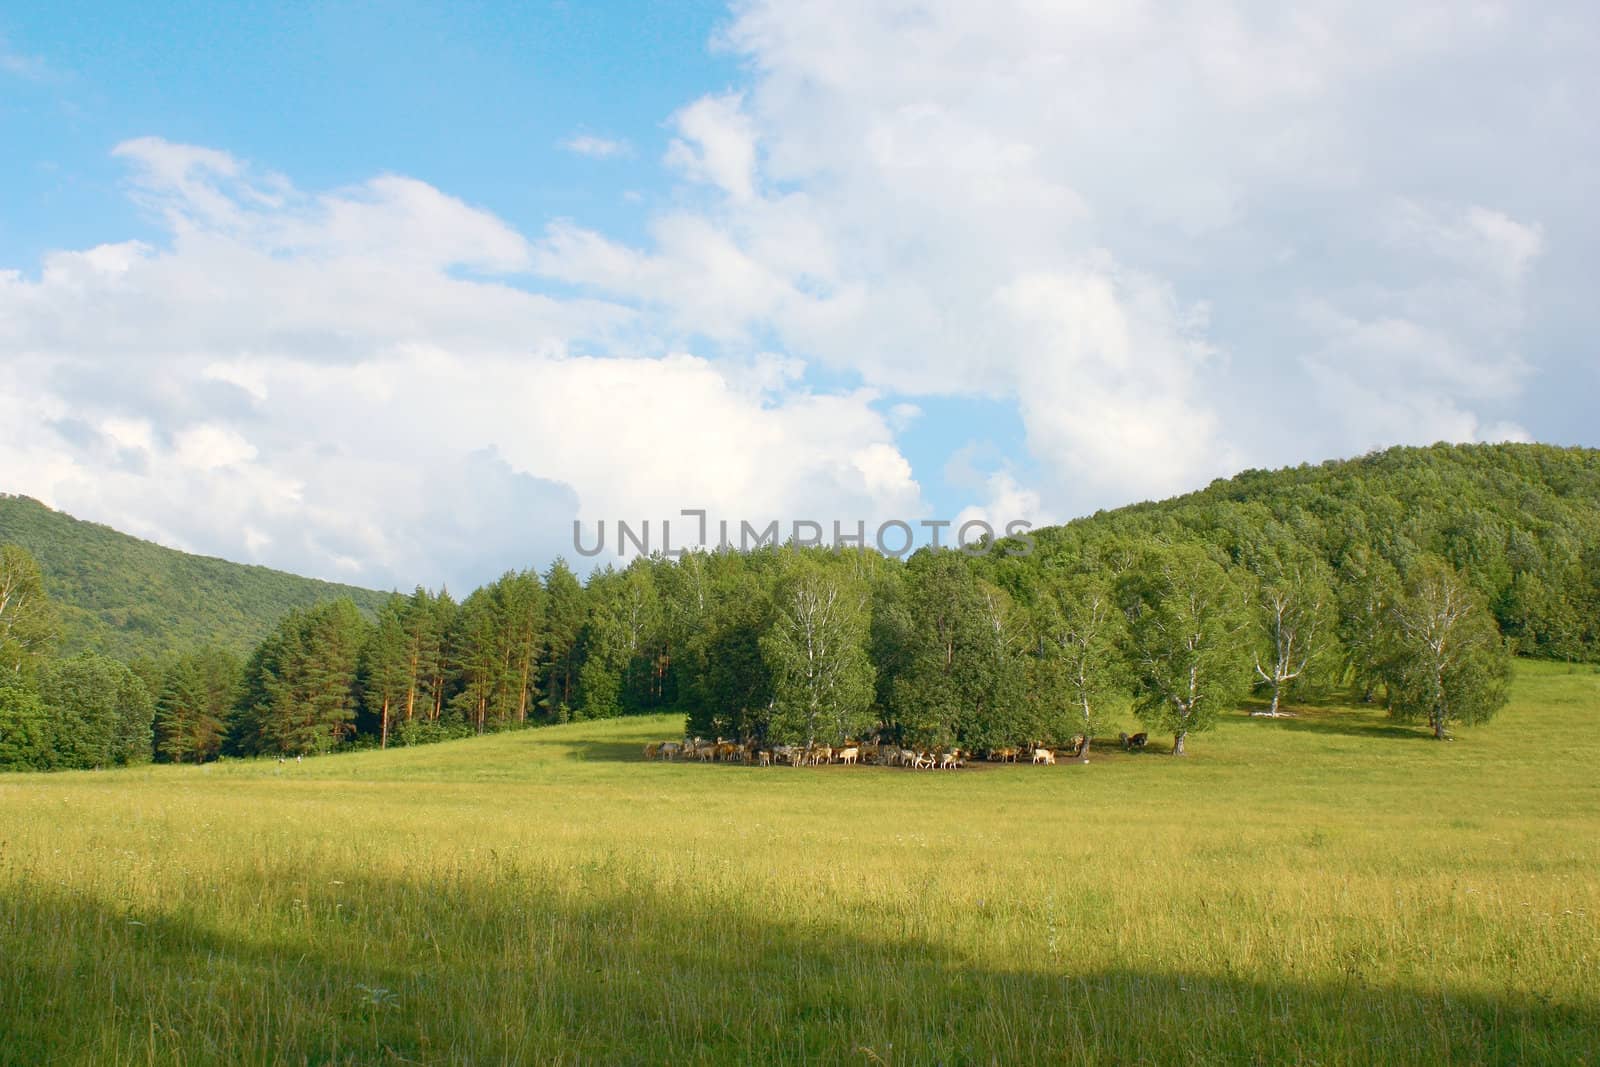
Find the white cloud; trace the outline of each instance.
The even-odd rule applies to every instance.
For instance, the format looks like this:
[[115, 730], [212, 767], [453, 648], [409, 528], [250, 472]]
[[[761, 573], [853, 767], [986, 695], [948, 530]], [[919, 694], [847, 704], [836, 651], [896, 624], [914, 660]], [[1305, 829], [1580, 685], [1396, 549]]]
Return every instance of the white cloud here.
[[[1596, 15], [1588, 5], [1318, 3], [1279, 9], [1241, 3], [1082, 4], [748, 0], [737, 4], [720, 41], [745, 72], [732, 90], [689, 101], [671, 117], [662, 173], [681, 183], [633, 244], [584, 219], [553, 220], [529, 238], [484, 209], [398, 174], [314, 192], [220, 151], [146, 138], [120, 145], [134, 195], [168, 227], [162, 240], [57, 252], [34, 274], [0, 273], [0, 348], [18, 386], [0, 399], [0, 461], [38, 491], [107, 521], [324, 573], [361, 560], [366, 580], [462, 579], [504, 559], [541, 560], [560, 548], [571, 516], [653, 518], [699, 505], [740, 518], [923, 515], [927, 502], [896, 434], [928, 435], [935, 397], [980, 398], [1014, 408], [1031, 464], [992, 462], [961, 485], [977, 515], [1016, 509], [1057, 517], [1195, 486], [1239, 468], [1354, 453], [1399, 441], [1494, 439], [1546, 432], [1529, 384], [1592, 368], [1592, 189], [1600, 184]], [[577, 133], [563, 147], [602, 156], [613, 141]]]
[[[649, 247], [627, 248], [577, 227], [554, 230], [541, 250], [540, 268], [642, 308], [675, 336], [702, 334], [734, 346], [761, 340], [905, 398], [942, 394], [1007, 398], [1018, 406], [1046, 504], [1065, 513], [1189, 487], [1239, 467], [1346, 453], [1431, 430], [1469, 440], [1517, 410], [1520, 381], [1538, 367], [1522, 346], [1529, 283], [1555, 229], [1530, 211], [1538, 184], [1561, 182], [1576, 140], [1586, 174], [1595, 174], [1594, 129], [1568, 101], [1599, 87], [1584, 54], [1596, 20], [1483, 5], [1322, 4], [1279, 12], [1245, 4], [1077, 5], [844, 2], [794, 5], [757, 0], [739, 5], [720, 41], [752, 74], [737, 91], [702, 98], [675, 115], [667, 163], [709, 195], [697, 212], [658, 219]], [[1348, 409], [1354, 398], [1398, 388], [1409, 401]]]
[[[1039, 492], [1019, 483], [1010, 471], [998, 470], [986, 477], [981, 502], [962, 509], [952, 521], [949, 543], [974, 543], [982, 537], [986, 528], [999, 538], [1063, 521], [1064, 517], [1050, 512], [1044, 505]], [[966, 538], [961, 538], [962, 528], [978, 523], [967, 530]]]
[[665, 161], [692, 179], [713, 184], [739, 202], [749, 200], [754, 196], [756, 172], [756, 134], [752, 122], [744, 112], [742, 95], [737, 94], [704, 97], [678, 112], [671, 122], [680, 135], [670, 145]]
[[561, 143], [560, 147], [575, 154], [595, 159], [603, 160], [628, 157], [632, 155], [632, 146], [624, 139], [617, 139], [588, 134], [576, 134]]
[[[699, 506], [733, 519], [920, 514], [921, 492], [871, 391], [812, 392], [798, 379], [804, 366], [783, 354], [720, 362], [669, 350], [658, 357], [626, 354], [636, 311], [602, 301], [536, 296], [493, 275], [525, 270], [531, 246], [499, 220], [416, 181], [388, 176], [345, 190], [309, 194], [220, 152], [145, 140], [119, 150], [136, 163], [137, 194], [171, 227], [168, 243], [107, 245], [49, 256], [37, 278], [0, 275], [0, 343], [12, 378], [0, 414], [0, 461], [9, 489], [170, 544], [371, 584], [478, 583], [511, 566], [540, 565], [572, 548], [573, 519], [654, 519]], [[569, 356], [573, 344], [620, 352], [610, 358]], [[461, 265], [488, 273], [462, 278]]]
[[0, 35], [0, 72], [22, 80], [33, 82], [44, 82], [58, 79], [58, 75], [54, 68], [42, 57], [23, 53], [12, 48], [4, 35]]
[[254, 446], [238, 433], [226, 427], [204, 423], [180, 431], [175, 435], [173, 452], [175, 460], [180, 466], [208, 472], [223, 468], [242, 466], [255, 459], [258, 453]]
[[889, 410], [888, 415], [890, 425], [898, 432], [903, 431], [915, 423], [923, 414], [922, 410], [918, 405], [906, 402], [895, 403]]

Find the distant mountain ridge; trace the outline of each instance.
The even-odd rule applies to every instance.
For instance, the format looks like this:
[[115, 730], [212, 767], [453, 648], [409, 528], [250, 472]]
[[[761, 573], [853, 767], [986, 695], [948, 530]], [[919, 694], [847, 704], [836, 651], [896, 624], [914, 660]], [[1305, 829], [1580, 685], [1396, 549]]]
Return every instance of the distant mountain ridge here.
[[46, 581], [48, 593], [63, 619], [65, 651], [92, 650], [127, 660], [209, 645], [247, 654], [289, 610], [348, 596], [365, 612], [375, 612], [388, 593], [303, 577], [259, 566], [190, 554], [127, 535], [104, 525], [80, 520], [25, 496], [0, 494], [0, 543], [18, 543], [35, 557]]

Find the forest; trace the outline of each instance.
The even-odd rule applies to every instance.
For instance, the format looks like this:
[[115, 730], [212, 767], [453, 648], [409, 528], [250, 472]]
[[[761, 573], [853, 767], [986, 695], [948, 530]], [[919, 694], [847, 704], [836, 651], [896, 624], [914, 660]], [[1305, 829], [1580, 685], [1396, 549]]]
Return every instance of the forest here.
[[1504, 702], [1512, 655], [1573, 661], [1600, 659], [1600, 452], [1538, 445], [1432, 446], [1270, 472], [1249, 471], [1188, 496], [1105, 512], [1034, 533], [1034, 552], [921, 550], [904, 561], [857, 549], [779, 548], [643, 557], [581, 577], [564, 562], [505, 576], [458, 601], [442, 590], [390, 595], [370, 611], [347, 596], [289, 609], [246, 655], [217, 640], [124, 659], [84, 646], [71, 631], [72, 608], [20, 544], [0, 551], [0, 767], [43, 769], [321, 753], [349, 747], [390, 747], [550, 723], [670, 710], [683, 714], [686, 735], [805, 744], [864, 737], [975, 750], [1097, 736], [1112, 710], [1131, 710], [1178, 755], [1228, 711], [1278, 715], [1288, 702], [1346, 689], [1445, 740], [1454, 728], [1488, 720]]

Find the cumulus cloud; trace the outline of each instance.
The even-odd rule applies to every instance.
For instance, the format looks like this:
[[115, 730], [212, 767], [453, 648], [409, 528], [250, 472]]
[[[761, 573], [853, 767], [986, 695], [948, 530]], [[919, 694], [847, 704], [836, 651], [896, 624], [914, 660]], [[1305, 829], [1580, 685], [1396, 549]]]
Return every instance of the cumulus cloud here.
[[775, 335], [790, 352], [906, 398], [935, 395], [1002, 397], [1015, 403], [1048, 505], [1065, 513], [1193, 486], [1239, 466], [1309, 459], [1427, 435], [1468, 440], [1517, 428], [1519, 383], [1538, 366], [1523, 350], [1528, 292], [1551, 242], [1537, 187], [1564, 188], [1573, 155], [1594, 175], [1594, 133], [1575, 102], [1596, 81], [1583, 55], [1596, 23], [1575, 7], [1530, 12], [1499, 6], [1340, 4], [1271, 12], [1246, 4], [1079, 5], [827, 2], [805, 6], [755, 0], [740, 5], [719, 41], [752, 71], [749, 85], [700, 99], [676, 113], [667, 164], [709, 196], [700, 209], [659, 220], [648, 247], [625, 248], [579, 228], [555, 228], [540, 250], [542, 266], [618, 300], [655, 307], [674, 332], [738, 344]]
[[712, 184], [736, 200], [747, 201], [754, 196], [756, 177], [756, 132], [750, 118], [744, 113], [742, 96], [738, 94], [705, 97], [684, 108], [673, 117], [672, 124], [679, 134], [671, 144], [665, 161], [690, 178]]
[[[1576, 392], [1538, 385], [1593, 368], [1590, 261], [1600, 233], [1590, 208], [1600, 150], [1591, 116], [1599, 22], [1587, 5], [1326, 3], [1280, 10], [1247, 3], [1078, 4], [747, 0], [736, 5], [716, 44], [740, 62], [741, 82], [663, 115], [670, 137], [659, 174], [677, 186], [635, 242], [584, 218], [555, 219], [525, 235], [484, 208], [399, 174], [317, 191], [220, 150], [144, 138], [119, 146], [132, 194], [166, 227], [162, 238], [57, 252], [31, 273], [0, 273], [0, 345], [18, 387], [0, 398], [0, 462], [56, 503], [185, 544], [367, 581], [480, 580], [525, 537], [529, 563], [558, 552], [571, 519], [670, 517], [690, 506], [739, 517], [898, 518], [929, 513], [922, 482], [896, 435], [929, 435], [930, 411], [964, 398], [1013, 410], [1028, 456], [1002, 457], [955, 486], [976, 516], [1054, 518], [1193, 487], [1236, 469], [1348, 454], [1399, 441], [1500, 439], [1547, 433], [1553, 404], [1582, 407]], [[578, 133], [565, 148], [604, 158], [619, 141]]]
[[[8, 488], [170, 544], [371, 584], [440, 583], [466, 589], [506, 569], [572, 554], [572, 521], [656, 518], [699, 506], [732, 518], [921, 513], [921, 491], [871, 390], [812, 391], [798, 378], [804, 367], [783, 356], [715, 361], [678, 351], [630, 354], [638, 310], [601, 300], [551, 298], [528, 292], [509, 280], [531, 267], [532, 246], [497, 218], [417, 181], [385, 175], [353, 188], [311, 193], [215, 150], [144, 140], [122, 146], [136, 194], [170, 229], [166, 242], [116, 244], [50, 255], [37, 276], [0, 275], [0, 339], [11, 378], [0, 415], [0, 462]], [[610, 349], [609, 357], [571, 355], [572, 345]]]

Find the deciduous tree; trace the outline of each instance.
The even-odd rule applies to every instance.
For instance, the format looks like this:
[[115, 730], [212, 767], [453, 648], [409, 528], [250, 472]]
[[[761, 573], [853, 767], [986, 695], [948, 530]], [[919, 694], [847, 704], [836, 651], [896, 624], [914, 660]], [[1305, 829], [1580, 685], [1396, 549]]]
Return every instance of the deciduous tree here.
[[802, 743], [835, 743], [860, 734], [872, 726], [873, 669], [866, 648], [868, 625], [865, 590], [839, 566], [827, 566], [798, 552], [787, 560], [774, 600], [772, 625], [759, 644], [772, 680], [772, 718], [770, 732], [774, 740]]
[[1509, 653], [1486, 607], [1458, 572], [1445, 561], [1430, 556], [1422, 561], [1407, 583], [1406, 591], [1391, 611], [1399, 657], [1391, 711], [1398, 718], [1426, 721], [1436, 739], [1446, 740], [1451, 723], [1471, 725], [1489, 720], [1506, 702], [1510, 671]]
[[1135, 568], [1120, 579], [1117, 593], [1127, 620], [1126, 657], [1133, 676], [1136, 713], [1149, 728], [1173, 734], [1173, 755], [1184, 755], [1189, 734], [1212, 729], [1221, 711], [1237, 702], [1248, 691], [1251, 663], [1248, 639], [1250, 590], [1236, 574], [1222, 566], [1205, 549], [1192, 545], [1150, 547]]
[[1117, 609], [1110, 584], [1101, 574], [1051, 572], [1043, 573], [1031, 616], [1038, 648], [1034, 689], [1038, 703], [1049, 708], [1065, 705], [1073, 725], [1085, 738], [1080, 757], [1087, 762], [1093, 736], [1102, 724], [1104, 700], [1121, 685], [1123, 671], [1120, 645], [1123, 629], [1123, 616]]
[[17, 544], [0, 544], [0, 670], [17, 674], [32, 670], [52, 652], [59, 636], [59, 624], [56, 613], [49, 601], [39, 569], [32, 556]]

